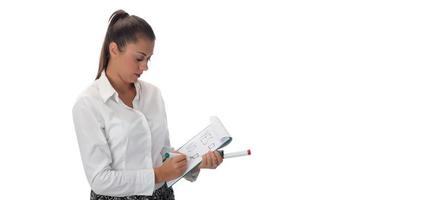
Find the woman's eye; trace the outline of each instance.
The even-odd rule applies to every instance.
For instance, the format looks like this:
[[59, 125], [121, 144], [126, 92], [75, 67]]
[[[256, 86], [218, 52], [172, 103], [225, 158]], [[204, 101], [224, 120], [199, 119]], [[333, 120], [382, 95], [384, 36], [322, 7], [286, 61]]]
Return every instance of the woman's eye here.
[[144, 60], [144, 58], [137, 58], [137, 61], [140, 62]]

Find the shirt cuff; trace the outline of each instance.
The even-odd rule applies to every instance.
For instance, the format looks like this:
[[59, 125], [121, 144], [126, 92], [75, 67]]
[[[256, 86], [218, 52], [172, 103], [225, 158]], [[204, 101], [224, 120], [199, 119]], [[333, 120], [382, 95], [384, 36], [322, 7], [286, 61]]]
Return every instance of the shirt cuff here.
[[144, 169], [146, 170], [141, 170], [137, 172], [136, 186], [137, 190], [136, 193], [139, 194], [144, 194], [150, 196], [153, 194], [155, 186], [155, 177], [154, 170], [152, 169]]

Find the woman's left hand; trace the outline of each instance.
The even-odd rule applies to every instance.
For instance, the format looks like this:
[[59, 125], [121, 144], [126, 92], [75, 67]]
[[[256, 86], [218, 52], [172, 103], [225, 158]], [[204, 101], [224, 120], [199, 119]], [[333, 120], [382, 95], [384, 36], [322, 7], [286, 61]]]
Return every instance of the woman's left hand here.
[[219, 153], [220, 152], [214, 151], [209, 151], [209, 152], [202, 156], [202, 161], [200, 165], [200, 168], [215, 169], [223, 162], [223, 159]]

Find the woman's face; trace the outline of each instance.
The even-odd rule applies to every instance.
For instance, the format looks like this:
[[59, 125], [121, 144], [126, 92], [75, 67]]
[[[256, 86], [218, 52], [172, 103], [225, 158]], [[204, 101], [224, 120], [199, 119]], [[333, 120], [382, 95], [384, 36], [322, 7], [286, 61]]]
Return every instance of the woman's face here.
[[111, 54], [115, 54], [111, 56], [116, 66], [115, 70], [120, 78], [127, 83], [135, 83], [144, 71], [148, 70], [148, 63], [153, 53], [154, 45], [154, 41], [146, 38], [140, 38], [135, 42], [127, 43], [125, 47], [122, 51], [114, 50], [110, 45]]

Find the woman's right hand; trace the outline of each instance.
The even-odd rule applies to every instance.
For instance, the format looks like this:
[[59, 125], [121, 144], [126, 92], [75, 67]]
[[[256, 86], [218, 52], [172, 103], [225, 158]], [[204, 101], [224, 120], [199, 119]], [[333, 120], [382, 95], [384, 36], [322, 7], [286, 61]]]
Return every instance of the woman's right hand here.
[[186, 171], [187, 167], [187, 159], [186, 155], [182, 154], [175, 156], [165, 160], [163, 164], [159, 167], [154, 169], [155, 175], [155, 182], [157, 183], [172, 180], [180, 176]]

